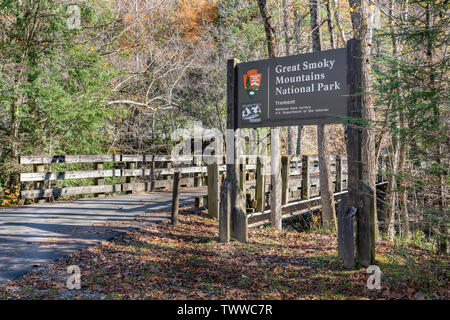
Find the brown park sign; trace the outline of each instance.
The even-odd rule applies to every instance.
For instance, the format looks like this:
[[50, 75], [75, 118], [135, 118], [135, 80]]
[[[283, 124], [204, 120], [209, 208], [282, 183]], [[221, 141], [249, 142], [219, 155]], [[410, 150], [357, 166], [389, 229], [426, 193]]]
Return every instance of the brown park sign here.
[[270, 127], [293, 125], [306, 125], [342, 122], [347, 115], [347, 97], [348, 93], [347, 80], [347, 48], [338, 49], [311, 53], [243, 63], [238, 64], [236, 68], [236, 84], [237, 96], [236, 111], [238, 128]]

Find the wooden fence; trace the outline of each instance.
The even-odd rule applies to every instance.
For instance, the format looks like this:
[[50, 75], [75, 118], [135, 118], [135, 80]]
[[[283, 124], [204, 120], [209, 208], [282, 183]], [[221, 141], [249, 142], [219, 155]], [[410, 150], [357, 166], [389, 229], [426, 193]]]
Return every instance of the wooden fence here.
[[[320, 186], [318, 156], [291, 157], [283, 156], [281, 163], [282, 189], [282, 208], [283, 218], [289, 217], [321, 208], [320, 201]], [[261, 156], [252, 159], [247, 159], [247, 163], [240, 165], [240, 176], [241, 187], [246, 197], [246, 203], [248, 226], [253, 227], [270, 222], [270, 192], [271, 188], [270, 163], [265, 161]], [[207, 174], [213, 178], [208, 179], [208, 195], [203, 199], [198, 198], [195, 205], [200, 206], [207, 204], [208, 214], [212, 217], [218, 218], [219, 212], [220, 192], [216, 192], [220, 187], [222, 179], [214, 177], [219, 175], [219, 169], [212, 165]], [[347, 192], [347, 156], [331, 156], [331, 171], [335, 194], [338, 198]], [[256, 165], [247, 164], [250, 160], [256, 160]]]
[[[20, 178], [23, 185], [21, 193], [21, 199], [37, 199], [41, 202], [47, 199], [77, 195], [94, 194], [101, 196], [108, 193], [121, 192], [129, 193], [150, 191], [173, 187], [173, 174], [180, 171], [181, 178], [180, 185], [184, 187], [198, 187], [204, 185], [208, 186], [207, 196], [196, 198], [196, 207], [207, 206], [209, 216], [219, 218], [220, 185], [225, 178], [226, 168], [223, 158], [211, 165], [205, 165], [206, 160], [201, 156], [188, 156], [181, 159], [183, 163], [175, 165], [170, 155], [70, 155], [65, 156], [24, 156], [19, 160], [22, 165], [32, 165], [33, 172], [21, 174]], [[282, 183], [282, 204], [283, 218], [320, 208], [320, 189], [318, 156], [291, 157], [283, 156], [281, 165]], [[270, 191], [270, 161], [265, 161], [264, 157], [247, 156], [240, 166], [241, 188], [245, 192], [249, 226], [255, 226], [267, 223], [270, 213], [269, 203]], [[331, 156], [331, 170], [335, 193], [338, 198], [347, 191], [347, 156]], [[55, 171], [55, 164], [83, 164], [92, 167], [92, 170]], [[91, 185], [75, 186], [55, 186], [56, 180], [89, 179]], [[105, 184], [105, 178], [116, 177], [122, 183]], [[379, 175], [379, 182], [385, 181], [383, 176]], [[104, 169], [107, 163], [110, 169]]]
[[[21, 192], [21, 199], [40, 199], [87, 194], [93, 194], [102, 195], [106, 193], [123, 192], [131, 193], [133, 192], [152, 191], [156, 189], [171, 187], [173, 182], [171, 178], [176, 170], [172, 166], [171, 156], [167, 155], [75, 155], [71, 156], [24, 156], [20, 158], [21, 165], [33, 165], [33, 172], [20, 174], [21, 183], [33, 183], [32, 188], [24, 186]], [[181, 181], [181, 186], [201, 186], [208, 167], [199, 165], [199, 157], [183, 157], [182, 160], [189, 163], [185, 168], [177, 168], [184, 177]], [[72, 187], [50, 187], [50, 182], [58, 180], [68, 180], [70, 179], [93, 179], [93, 185]], [[51, 165], [62, 164], [91, 164], [93, 170], [53, 172]], [[125, 182], [118, 184], [105, 184], [105, 177], [125, 178]], [[105, 163], [111, 163], [112, 169], [104, 169]]]

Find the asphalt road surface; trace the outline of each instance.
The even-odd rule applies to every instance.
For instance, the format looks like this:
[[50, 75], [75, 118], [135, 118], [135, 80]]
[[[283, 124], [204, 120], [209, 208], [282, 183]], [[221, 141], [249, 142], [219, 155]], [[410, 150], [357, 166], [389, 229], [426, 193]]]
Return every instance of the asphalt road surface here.
[[[57, 202], [18, 207], [0, 208], [0, 284], [16, 279], [32, 270], [66, 256], [75, 251], [112, 239], [122, 232], [135, 228], [137, 223], [157, 223], [169, 218], [169, 214], [157, 214], [171, 209], [171, 199], [172, 195], [170, 191], [164, 191], [137, 195], [125, 195], [100, 198], [92, 198], [67, 202]], [[195, 196], [207, 194], [205, 188], [190, 189], [183, 189], [180, 197], [180, 206], [193, 204]]]

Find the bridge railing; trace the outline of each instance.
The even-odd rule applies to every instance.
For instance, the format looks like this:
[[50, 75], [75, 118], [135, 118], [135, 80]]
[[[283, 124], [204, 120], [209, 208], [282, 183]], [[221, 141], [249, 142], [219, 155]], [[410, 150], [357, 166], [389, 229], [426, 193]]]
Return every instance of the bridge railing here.
[[[321, 205], [316, 203], [320, 196], [320, 174], [319, 169], [318, 156], [312, 155], [306, 155], [302, 156], [283, 156], [281, 161], [282, 195], [283, 214], [297, 215], [301, 208], [310, 208], [309, 210], [319, 209]], [[249, 222], [249, 226], [255, 226], [265, 223], [270, 215], [271, 170], [269, 158], [261, 157], [247, 157], [247, 163], [256, 161], [256, 170], [253, 173], [248, 171], [249, 164], [240, 165], [240, 174], [241, 188], [244, 192], [246, 199], [246, 205]], [[347, 188], [347, 157], [344, 155], [330, 156], [331, 174], [331, 181], [336, 194], [339, 196], [341, 192]], [[208, 196], [196, 198], [196, 206], [202, 206], [207, 203], [209, 216], [218, 218], [219, 214], [219, 193], [214, 190], [220, 190], [220, 179], [217, 179], [212, 176], [208, 184]], [[218, 168], [212, 168], [207, 175], [217, 175], [219, 172]], [[295, 203], [301, 201], [300, 206]], [[255, 165], [252, 165], [252, 170]]]
[[[219, 211], [220, 184], [224, 180], [226, 169], [223, 158], [216, 164], [206, 166], [203, 156], [187, 156], [182, 158], [182, 164], [175, 166], [170, 155], [67, 155], [63, 156], [24, 156], [20, 158], [20, 163], [25, 166], [32, 166], [33, 172], [20, 174], [22, 184], [21, 199], [37, 199], [41, 202], [47, 199], [92, 194], [102, 196], [108, 193], [122, 192], [129, 193], [150, 191], [173, 187], [173, 177], [175, 170], [181, 173], [181, 186], [188, 187], [208, 186], [208, 196], [196, 198], [196, 206], [208, 206], [208, 214], [213, 217], [218, 217]], [[282, 156], [282, 196], [283, 214], [291, 214], [299, 211], [300, 207], [320, 208], [320, 185], [318, 157], [313, 155], [303, 156]], [[270, 175], [270, 162], [266, 157], [246, 156], [241, 167], [241, 187], [245, 192], [249, 225], [258, 225], [267, 219], [271, 186]], [[347, 189], [347, 159], [345, 155], [330, 156], [332, 182], [337, 197]], [[81, 186], [66, 186], [64, 180], [80, 179]], [[67, 170], [70, 166], [58, 166], [58, 164], [72, 164], [84, 170]], [[105, 178], [110, 178], [110, 184], [105, 184]], [[384, 181], [381, 170], [379, 180]]]
[[[318, 156], [309, 156], [295, 157], [283, 156], [281, 161], [282, 187], [282, 219], [288, 218], [305, 213], [321, 209], [320, 182], [320, 176], [318, 160]], [[259, 170], [257, 169], [255, 197], [253, 202], [249, 202], [249, 193], [247, 190], [247, 211], [248, 227], [254, 227], [270, 223], [270, 192], [271, 188], [270, 183], [270, 176], [258, 183], [258, 174]], [[348, 191], [348, 167], [347, 156], [330, 156], [331, 174], [331, 181], [333, 184], [334, 197], [337, 204]], [[386, 166], [384, 154], [378, 161], [378, 169], [376, 187], [381, 189], [386, 183]]]
[[[23, 173], [19, 177], [23, 185], [21, 193], [21, 199], [41, 199], [88, 194], [95, 194], [101, 196], [107, 193], [122, 192], [130, 193], [134, 192], [151, 191], [172, 186], [172, 179], [175, 169], [172, 165], [172, 159], [170, 155], [67, 155], [63, 156], [21, 156], [20, 165], [32, 165], [33, 172]], [[208, 167], [202, 165], [202, 157], [193, 156], [181, 158], [184, 167], [176, 168], [182, 175], [181, 185], [190, 187], [203, 185]], [[50, 187], [56, 180], [90, 179], [89, 185], [75, 186]], [[55, 164], [85, 164], [92, 165], [92, 170], [55, 171]], [[105, 184], [105, 178], [111, 177], [126, 181], [121, 183], [111, 184]], [[107, 163], [110, 168], [104, 169]]]

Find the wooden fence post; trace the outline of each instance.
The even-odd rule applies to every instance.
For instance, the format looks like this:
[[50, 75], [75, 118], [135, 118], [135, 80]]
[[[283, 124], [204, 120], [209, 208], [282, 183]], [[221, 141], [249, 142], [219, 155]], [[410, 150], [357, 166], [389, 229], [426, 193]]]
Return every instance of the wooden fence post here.
[[[203, 185], [203, 177], [202, 179], [203, 174], [201, 172], [199, 173], [194, 173], [194, 187], [199, 187]], [[202, 163], [202, 160], [200, 156], [194, 156], [194, 166], [197, 167], [201, 167]]]
[[[167, 169], [171, 169], [172, 167], [172, 163], [167, 161], [166, 163], [165, 161], [165, 166]], [[166, 180], [170, 180], [170, 175], [167, 175], [166, 178]]]
[[371, 190], [363, 194], [363, 207], [367, 210], [369, 214], [366, 221], [368, 225], [369, 241], [370, 245], [369, 246], [369, 250], [368, 255], [369, 263], [372, 264], [375, 262], [375, 248], [376, 228], [375, 224], [376, 219], [375, 206], [374, 192], [375, 191]]
[[310, 197], [310, 173], [309, 175], [310, 167], [310, 159], [308, 155], [304, 155], [303, 157], [302, 155], [302, 172], [301, 170], [302, 179], [301, 183], [302, 187], [302, 199], [309, 199]]
[[256, 204], [256, 209], [255, 207], [256, 212], [260, 212], [264, 211], [265, 201], [265, 166], [263, 157], [257, 157], [256, 172], [256, 188], [255, 192]]
[[[126, 177], [126, 183], [129, 184], [131, 190], [126, 191], [126, 194], [131, 194], [135, 193], [134, 188], [135, 190], [134, 182], [135, 184], [135, 178], [131, 177], [133, 176], [130, 176]], [[135, 162], [127, 162], [126, 167], [126, 168], [131, 170], [136, 169], [137, 165], [137, 163]]]
[[180, 186], [181, 174], [179, 171], [175, 171], [173, 177], [173, 188], [172, 207], [171, 218], [171, 222], [173, 225], [177, 225], [178, 223], [179, 200], [180, 194]]
[[[43, 181], [37, 181], [33, 183], [33, 188], [35, 189], [44, 190], [45, 188], [45, 180], [41, 180]], [[36, 172], [45, 172], [45, 165], [43, 164], [39, 164], [37, 165], [33, 165], [33, 171]], [[42, 203], [46, 202], [46, 199], [42, 197], [43, 198], [38, 198], [37, 203]]]
[[336, 181], [335, 190], [336, 192], [340, 192], [343, 190], [342, 185], [343, 177], [342, 162], [342, 158], [340, 155], [336, 155], [335, 159], [336, 177]]
[[354, 207], [350, 207], [344, 210], [345, 206], [344, 202], [341, 206], [342, 210], [339, 211], [338, 226], [338, 257], [341, 262], [343, 262], [345, 268], [354, 268], [355, 264], [355, 224], [354, 222], [357, 209]]
[[154, 155], [153, 158], [151, 162], [150, 173], [150, 191], [153, 192], [155, 188], [155, 171], [156, 165], [155, 167]]
[[231, 199], [232, 193], [232, 181], [227, 179], [223, 182], [221, 186], [220, 197], [220, 201], [219, 224], [219, 242], [229, 242], [231, 237], [231, 221], [232, 203]]
[[289, 156], [283, 156], [282, 159], [281, 175], [282, 177], [282, 204], [287, 204], [289, 201], [289, 178], [290, 160]]
[[[98, 186], [102, 186], [106, 183], [104, 183], [104, 178], [94, 178], [94, 184]], [[104, 169], [104, 163], [94, 163], [94, 170], [96, 170], [100, 171]], [[94, 196], [98, 197], [104, 197], [105, 195], [105, 193], [99, 193]]]
[[207, 195], [206, 197], [204, 196], [200, 196], [195, 198], [195, 207], [200, 208], [205, 206], [205, 197], [207, 200]]
[[345, 194], [338, 203], [337, 208], [337, 243], [338, 261], [343, 264], [344, 258], [344, 249], [343, 228], [343, 221], [344, 213], [348, 204], [343, 202], [347, 202], [345, 198], [347, 198]]
[[237, 71], [236, 68], [238, 61], [237, 59], [229, 59], [227, 62], [227, 128], [226, 135], [227, 177], [224, 183], [228, 182], [231, 183], [231, 208], [227, 212], [223, 212], [224, 215], [231, 214], [230, 231], [230, 237], [242, 242], [248, 242], [248, 220], [246, 212], [245, 199], [239, 185], [239, 152], [240, 148], [239, 145], [240, 141], [239, 137], [240, 129], [237, 129], [237, 116], [235, 113], [237, 91], [236, 84]]
[[242, 163], [239, 164], [239, 168], [240, 176], [239, 182], [240, 190], [245, 193], [246, 185], [246, 167], [245, 158], [242, 158]]
[[220, 193], [219, 184], [219, 167], [216, 161], [215, 163], [207, 165], [208, 183], [208, 199], [207, 203], [208, 207], [208, 216], [219, 219], [219, 191]]
[[344, 230], [343, 218], [348, 207], [348, 197], [345, 193], [338, 202], [337, 207], [337, 223], [338, 227], [337, 232], [337, 241], [338, 261], [343, 264], [344, 258], [344, 234], [343, 230]]

